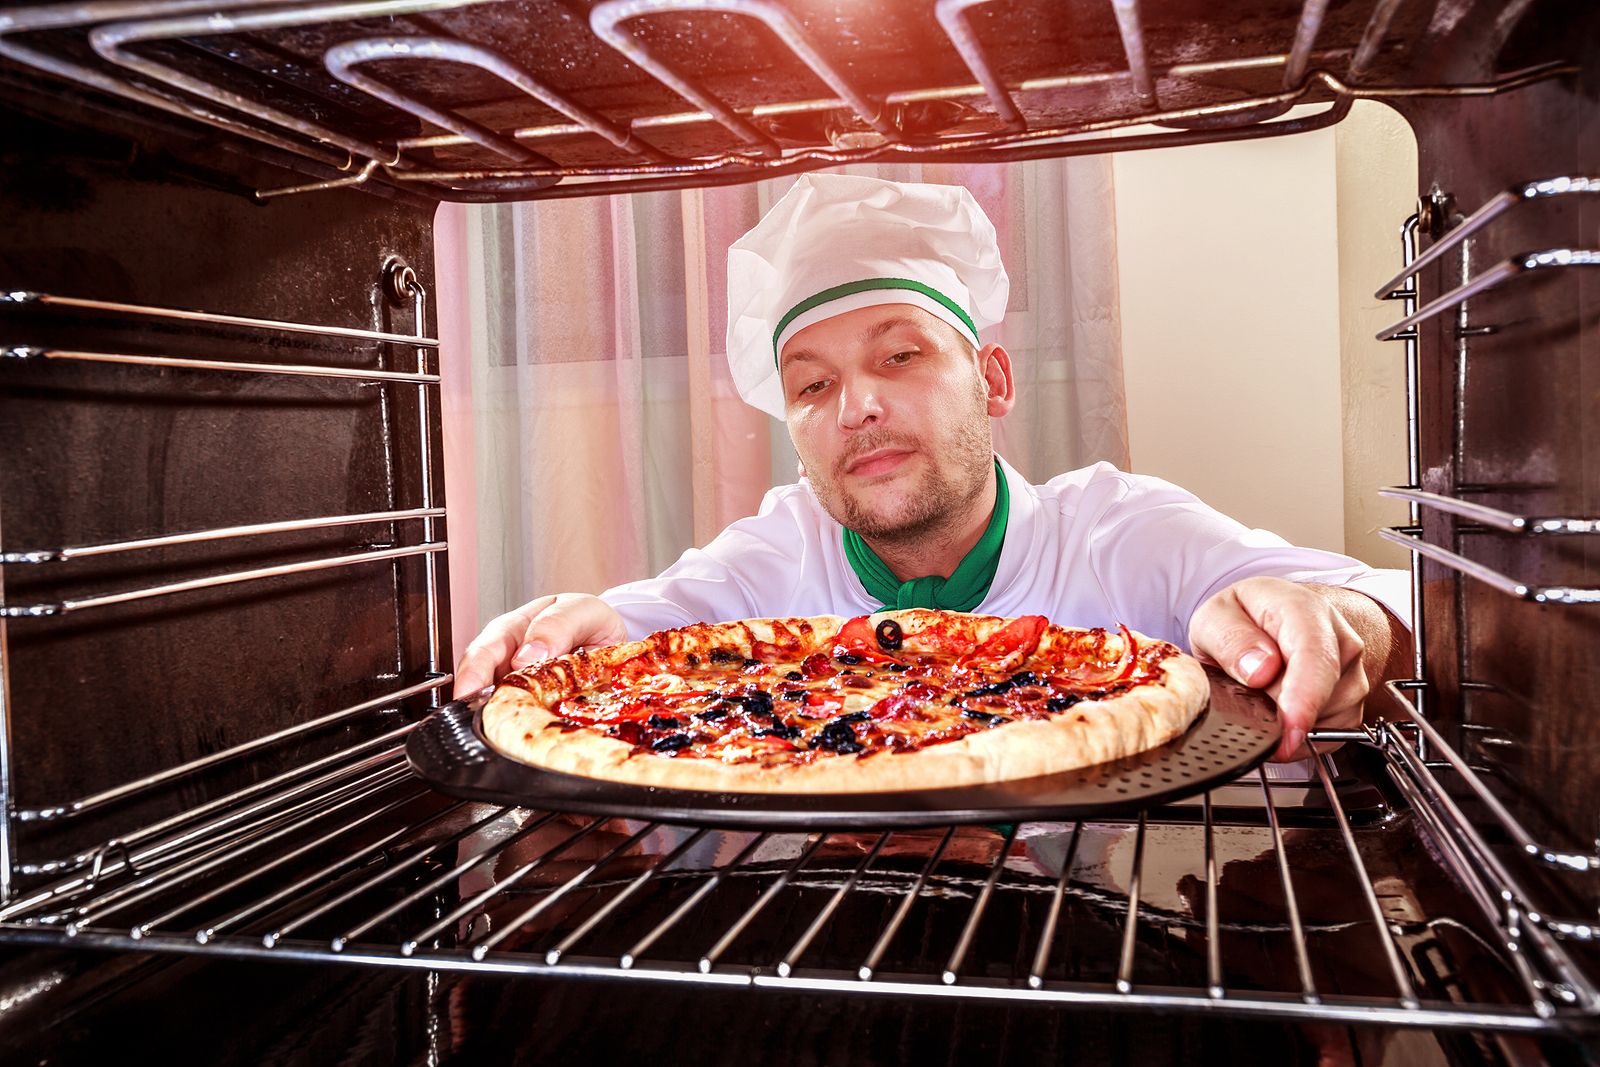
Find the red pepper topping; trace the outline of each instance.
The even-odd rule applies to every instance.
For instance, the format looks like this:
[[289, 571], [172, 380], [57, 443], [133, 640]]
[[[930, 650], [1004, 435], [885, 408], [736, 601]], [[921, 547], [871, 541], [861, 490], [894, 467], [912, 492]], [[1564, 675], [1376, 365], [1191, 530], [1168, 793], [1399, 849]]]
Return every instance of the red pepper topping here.
[[991, 636], [959, 662], [958, 666], [970, 669], [996, 670], [1006, 672], [1015, 670], [1034, 653], [1048, 624], [1044, 615], [1020, 616]]

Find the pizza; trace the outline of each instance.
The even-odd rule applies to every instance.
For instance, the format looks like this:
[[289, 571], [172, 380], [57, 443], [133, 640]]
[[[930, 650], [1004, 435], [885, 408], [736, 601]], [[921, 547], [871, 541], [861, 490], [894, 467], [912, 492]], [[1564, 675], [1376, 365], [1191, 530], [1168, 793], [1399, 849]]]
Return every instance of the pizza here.
[[656, 633], [642, 640], [557, 656], [505, 677], [482, 711], [482, 733], [499, 753], [545, 770], [640, 785], [721, 792], [850, 793], [953, 787], [1040, 776], [1122, 758], [1160, 745], [1184, 732], [1207, 704], [1210, 688], [1202, 666], [1172, 645], [1128, 630], [1063, 628], [1035, 615], [1013, 619], [912, 608], [853, 618], [825, 616], [698, 624]]

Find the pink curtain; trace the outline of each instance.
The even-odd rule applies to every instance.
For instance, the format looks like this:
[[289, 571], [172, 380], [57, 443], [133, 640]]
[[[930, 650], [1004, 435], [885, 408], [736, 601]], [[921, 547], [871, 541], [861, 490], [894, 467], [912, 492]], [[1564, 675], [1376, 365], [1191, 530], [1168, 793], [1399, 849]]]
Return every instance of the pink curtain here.
[[[782, 424], [742, 404], [724, 362], [725, 251], [794, 181], [787, 179], [752, 185], [498, 206], [442, 206], [436, 228], [453, 597], [458, 650], [486, 619], [545, 591], [595, 591], [661, 570], [689, 546], [703, 544], [730, 522], [753, 511], [767, 487], [795, 479], [795, 457]], [[890, 178], [966, 185], [997, 225], [1013, 288], [1007, 320], [992, 332], [1014, 355], [1022, 391], [1017, 411], [995, 425], [998, 450], [1035, 481], [1100, 458], [1128, 465], [1118, 323], [1113, 202], [1109, 161], [1087, 158], [1008, 165], [851, 168]]]

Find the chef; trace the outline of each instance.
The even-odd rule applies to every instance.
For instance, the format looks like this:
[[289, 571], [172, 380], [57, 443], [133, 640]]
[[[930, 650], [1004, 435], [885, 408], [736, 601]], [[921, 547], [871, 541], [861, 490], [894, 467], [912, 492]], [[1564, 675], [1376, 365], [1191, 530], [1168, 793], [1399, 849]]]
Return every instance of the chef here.
[[981, 341], [980, 331], [1001, 321], [1010, 291], [994, 228], [967, 189], [834, 174], [806, 174], [729, 253], [728, 357], [733, 379], [745, 401], [786, 423], [805, 473], [798, 483], [770, 489], [756, 514], [732, 524], [702, 549], [692, 548], [660, 575], [591, 595], [548, 594], [492, 621], [468, 647], [457, 670], [456, 695], [474, 692], [506, 671], [586, 645], [608, 644], [699, 621], [826, 614], [853, 616], [889, 608], [927, 607], [1010, 616], [1038, 613], [1064, 625], [1129, 627], [1180, 645], [1276, 699], [1286, 725], [1277, 758], [1300, 758], [1311, 726], [1354, 727], [1371, 684], [1401, 672], [1409, 652], [1407, 575], [1370, 569], [1347, 556], [1294, 547], [1276, 535], [1244, 527], [1173, 484], [1100, 463], [1032, 485], [993, 451], [990, 420], [1010, 413], [1017, 398], [1011, 357], [1001, 345]]

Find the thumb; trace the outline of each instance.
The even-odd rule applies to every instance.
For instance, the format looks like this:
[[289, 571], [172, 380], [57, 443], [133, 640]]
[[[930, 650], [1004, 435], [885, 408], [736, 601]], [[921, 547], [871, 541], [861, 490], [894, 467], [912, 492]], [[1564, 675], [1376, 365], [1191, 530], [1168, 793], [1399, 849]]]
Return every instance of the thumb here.
[[565, 654], [580, 646], [598, 643], [611, 643], [625, 639], [626, 633], [620, 617], [609, 605], [593, 596], [560, 596], [532, 619], [511, 662], [515, 670], [541, 660]]
[[1198, 658], [1219, 666], [1240, 683], [1253, 688], [1263, 688], [1279, 675], [1285, 662], [1274, 639], [1253, 621], [1235, 601], [1218, 598], [1218, 602], [1210, 604], [1195, 616], [1190, 629], [1190, 643]]

